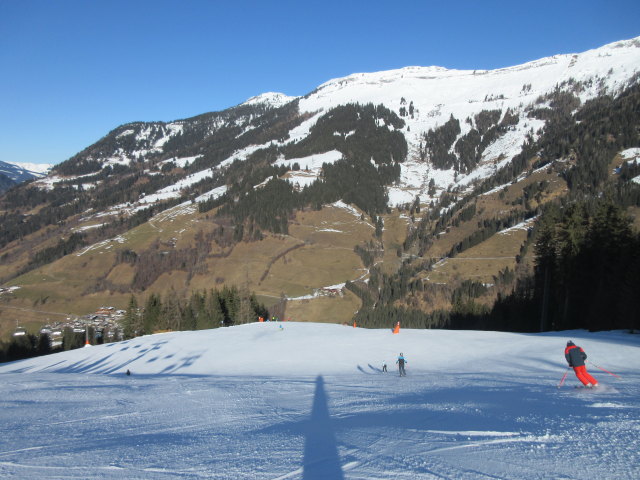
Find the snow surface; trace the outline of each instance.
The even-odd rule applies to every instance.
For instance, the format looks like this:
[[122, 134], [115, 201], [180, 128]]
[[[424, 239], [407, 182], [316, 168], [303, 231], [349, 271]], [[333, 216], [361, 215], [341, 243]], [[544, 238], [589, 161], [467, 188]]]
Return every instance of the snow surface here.
[[625, 160], [633, 160], [633, 159], [637, 160], [637, 157], [640, 157], [640, 147], [638, 148], [632, 148], [624, 150], [620, 153], [621, 157]]
[[[160, 334], [0, 365], [0, 478], [113, 479], [473, 479], [640, 479], [640, 336], [619, 332], [590, 333], [579, 331], [539, 334], [403, 329], [396, 336], [389, 330], [372, 330], [329, 324], [267, 322], [205, 331]], [[587, 367], [601, 383], [597, 390], [576, 389], [577, 379], [567, 369], [562, 350], [569, 338], [585, 349], [593, 363]], [[394, 361], [400, 351], [408, 358], [407, 377], [397, 376]], [[556, 388], [565, 372], [569, 374], [563, 388]], [[389, 366], [388, 374], [381, 371], [383, 361]], [[598, 368], [620, 375], [619, 379]]]
[[[333, 150], [320, 154], [286, 160], [283, 158], [274, 163], [278, 166], [284, 166], [290, 169], [287, 175], [287, 180], [291, 183], [295, 185], [297, 184], [299, 188], [303, 188], [312, 184], [319, 178], [322, 172], [323, 163], [332, 164], [343, 158], [342, 153], [336, 150]], [[297, 163], [301, 170], [294, 171], [293, 166]]]

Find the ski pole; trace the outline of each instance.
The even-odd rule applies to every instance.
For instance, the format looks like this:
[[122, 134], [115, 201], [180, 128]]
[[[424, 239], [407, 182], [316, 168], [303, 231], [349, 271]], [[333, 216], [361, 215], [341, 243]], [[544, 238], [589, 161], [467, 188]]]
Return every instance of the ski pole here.
[[620, 376], [609, 371], [597, 365], [590, 361], [589, 362], [590, 364], [603, 371], [611, 375], [620, 379], [622, 378]]
[[568, 374], [569, 370], [572, 367], [568, 367], [563, 376], [560, 382], [557, 387], [557, 388], [561, 388], [562, 384], [563, 385], [566, 378]]

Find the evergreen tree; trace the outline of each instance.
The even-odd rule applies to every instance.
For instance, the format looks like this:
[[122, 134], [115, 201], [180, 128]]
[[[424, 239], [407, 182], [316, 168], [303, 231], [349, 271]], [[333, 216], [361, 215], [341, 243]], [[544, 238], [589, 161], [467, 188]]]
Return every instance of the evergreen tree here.
[[125, 339], [129, 339], [134, 337], [140, 333], [141, 329], [138, 328], [139, 321], [138, 319], [139, 313], [138, 308], [138, 304], [135, 296], [131, 295], [126, 312], [121, 323], [123, 331], [123, 335]]
[[182, 329], [182, 308], [181, 301], [176, 291], [172, 288], [166, 296], [162, 307], [161, 318], [162, 316], [161, 328], [174, 331], [178, 331]]
[[221, 304], [221, 299], [217, 290], [210, 290], [207, 296], [206, 305], [206, 315], [208, 328], [216, 328], [224, 325], [225, 316]]
[[46, 355], [52, 352], [51, 345], [51, 339], [47, 333], [41, 333], [38, 339], [37, 350], [37, 355]]

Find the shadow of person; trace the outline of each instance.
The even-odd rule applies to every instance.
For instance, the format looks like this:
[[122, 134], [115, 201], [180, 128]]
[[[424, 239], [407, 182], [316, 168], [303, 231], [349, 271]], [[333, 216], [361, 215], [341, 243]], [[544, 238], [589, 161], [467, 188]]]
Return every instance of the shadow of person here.
[[344, 478], [339, 458], [335, 436], [331, 424], [324, 387], [324, 381], [322, 376], [317, 376], [315, 394], [310, 419], [307, 423], [303, 465], [303, 480], [343, 480]]

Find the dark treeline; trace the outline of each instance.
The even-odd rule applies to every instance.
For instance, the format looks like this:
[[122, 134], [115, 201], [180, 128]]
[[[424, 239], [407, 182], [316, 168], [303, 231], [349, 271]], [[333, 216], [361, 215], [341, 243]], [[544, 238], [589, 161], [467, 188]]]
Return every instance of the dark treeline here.
[[[84, 347], [87, 335], [92, 345], [102, 344], [107, 332], [106, 331], [96, 332], [93, 327], [89, 327], [88, 332], [75, 332], [73, 328], [69, 327], [63, 328], [62, 345], [52, 348], [50, 336], [46, 333], [41, 333], [38, 335], [27, 333], [23, 335], [16, 336], [12, 336], [8, 342], [0, 342], [0, 362], [14, 361]], [[112, 333], [118, 336], [118, 331]]]
[[1, 173], [0, 174], [0, 196], [8, 190], [17, 185], [17, 183], [7, 176]]
[[550, 208], [541, 220], [535, 248], [536, 252], [535, 285], [532, 302], [539, 306], [541, 329], [557, 330], [579, 328], [594, 330], [630, 328], [640, 328], [640, 268], [640, 234], [632, 232], [630, 220], [620, 207], [610, 202], [589, 200], [562, 208]]
[[[13, 361], [53, 353], [49, 337], [45, 334], [38, 336], [31, 334], [25, 334], [18, 336], [12, 336], [9, 342], [0, 342], [0, 362]], [[55, 351], [62, 351], [61, 348]]]
[[236, 230], [236, 240], [248, 239], [252, 240], [261, 239], [260, 228], [275, 233], [288, 233], [288, 222], [294, 210], [302, 206], [302, 198], [289, 182], [273, 177], [261, 189], [250, 189], [234, 203], [226, 203], [216, 214], [220, 217], [231, 216]]
[[[56, 224], [64, 221], [68, 218], [83, 211], [86, 207], [76, 200], [76, 194], [73, 187], [57, 186], [49, 192], [45, 192], [31, 185], [25, 185], [9, 190], [1, 199], [0, 206], [5, 212], [0, 217], [3, 227], [0, 231], [0, 249], [15, 240], [20, 239], [48, 225]], [[35, 213], [24, 214], [23, 209], [30, 209], [45, 202], [49, 202]]]
[[365, 105], [355, 104], [349, 104], [336, 107], [321, 117], [311, 129], [309, 135], [299, 142], [286, 146], [283, 152], [286, 158], [306, 157], [315, 153], [333, 150], [338, 150], [348, 159], [357, 159], [374, 160], [376, 164], [390, 164], [404, 161], [408, 151], [407, 143], [400, 129], [404, 127], [405, 122], [392, 111], [381, 105], [374, 105], [370, 103]]
[[[115, 339], [127, 339], [160, 331], [180, 331], [208, 329], [254, 322], [260, 317], [270, 319], [270, 312], [266, 307], [257, 301], [256, 296], [245, 289], [232, 286], [200, 292], [192, 292], [188, 297], [172, 290], [163, 296], [152, 293], [146, 300], [144, 305], [140, 306], [135, 296], [131, 296], [126, 313], [119, 330], [112, 332]], [[18, 360], [83, 347], [87, 333], [91, 344], [101, 344], [107, 336], [107, 331], [97, 332], [93, 327], [89, 327], [88, 332], [76, 332], [69, 326], [63, 330], [62, 345], [52, 349], [49, 335], [45, 333], [39, 335], [27, 334], [11, 337], [10, 342], [0, 342], [0, 362]], [[281, 307], [276, 305], [274, 309], [274, 316]]]
[[130, 338], [159, 331], [172, 331], [208, 329], [254, 322], [260, 317], [269, 319], [269, 312], [266, 307], [258, 302], [254, 294], [243, 288], [225, 287], [221, 290], [213, 289], [201, 292], [192, 292], [189, 297], [179, 294], [173, 290], [162, 296], [158, 294], [151, 294], [141, 309], [135, 296], [131, 297], [122, 325], [124, 338]]
[[512, 293], [498, 298], [489, 316], [496, 329], [510, 329], [516, 321], [522, 331], [539, 331], [583, 328], [591, 330], [630, 329], [640, 329], [640, 300], [635, 292], [640, 291], [640, 235], [632, 231], [629, 219], [620, 207], [608, 201], [590, 199], [584, 202], [578, 202], [562, 207], [554, 205], [546, 209], [537, 224], [534, 245], [536, 260], [533, 276], [519, 279]]
[[454, 118], [452, 114], [448, 121], [443, 125], [435, 129], [430, 129], [424, 136], [424, 149], [421, 155], [422, 158], [427, 157], [436, 168], [441, 169], [449, 169], [454, 167], [457, 163], [457, 156], [449, 151], [461, 131], [459, 119]]
[[81, 247], [86, 245], [83, 234], [81, 233], [75, 232], [66, 239], [60, 239], [56, 245], [45, 249], [35, 253], [21, 273], [32, 270], [71, 253]]

